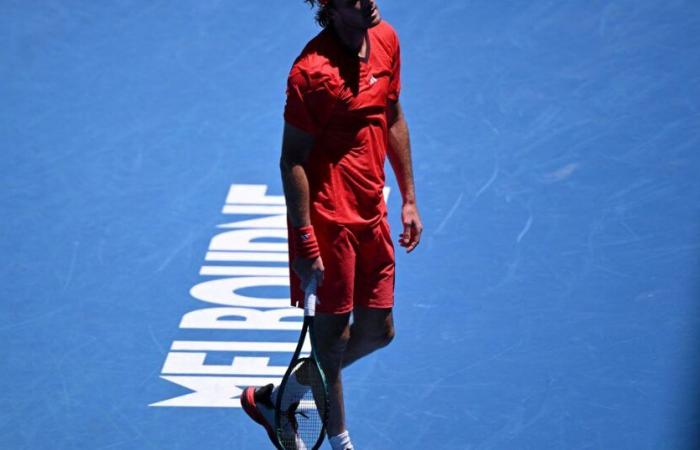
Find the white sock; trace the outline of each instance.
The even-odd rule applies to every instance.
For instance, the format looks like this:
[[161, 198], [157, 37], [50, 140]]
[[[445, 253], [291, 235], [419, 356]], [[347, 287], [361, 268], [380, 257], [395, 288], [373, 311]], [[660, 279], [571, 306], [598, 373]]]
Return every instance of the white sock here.
[[329, 437], [329, 441], [333, 450], [354, 450], [353, 446], [350, 439], [349, 433], [347, 430], [337, 436]]
[[[280, 409], [285, 412], [291, 404], [301, 400], [306, 393], [310, 388], [309, 386], [299, 383], [296, 377], [294, 373], [288, 378]], [[271, 394], [271, 398], [273, 405], [276, 405], [277, 397], [279, 389], [279, 386], [275, 386]]]

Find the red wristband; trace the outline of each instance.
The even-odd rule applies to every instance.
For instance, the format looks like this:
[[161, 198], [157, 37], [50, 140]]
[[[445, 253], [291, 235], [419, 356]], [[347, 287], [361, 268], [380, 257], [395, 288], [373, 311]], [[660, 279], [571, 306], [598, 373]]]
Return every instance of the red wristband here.
[[294, 248], [298, 256], [307, 259], [314, 259], [320, 256], [320, 250], [315, 236], [313, 226], [306, 226], [304, 227], [300, 227], [294, 228], [292, 235], [294, 242]]

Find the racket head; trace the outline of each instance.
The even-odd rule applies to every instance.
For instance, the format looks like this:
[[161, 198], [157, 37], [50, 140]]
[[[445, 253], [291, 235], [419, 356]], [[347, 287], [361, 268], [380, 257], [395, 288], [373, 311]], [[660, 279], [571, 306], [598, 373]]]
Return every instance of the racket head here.
[[[325, 377], [317, 360], [312, 357], [298, 358], [292, 363], [279, 388], [275, 410], [275, 431], [281, 450], [308, 450], [320, 448], [324, 438], [329, 408], [328, 401], [328, 391]], [[290, 376], [295, 376], [302, 389], [293, 389], [288, 381]]]

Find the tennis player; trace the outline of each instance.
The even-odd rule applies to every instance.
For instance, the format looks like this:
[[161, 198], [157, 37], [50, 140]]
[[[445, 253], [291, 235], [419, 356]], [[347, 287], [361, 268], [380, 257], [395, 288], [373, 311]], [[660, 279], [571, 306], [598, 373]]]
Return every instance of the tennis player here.
[[[394, 335], [392, 308], [394, 304], [394, 252], [383, 194], [385, 182], [384, 163], [387, 155], [396, 175], [403, 202], [401, 217], [404, 228], [397, 242], [410, 253], [419, 243], [423, 228], [416, 203], [408, 128], [399, 102], [401, 65], [399, 40], [395, 31], [381, 16], [375, 0], [304, 0], [317, 8], [316, 20], [324, 29], [309, 42], [294, 63], [288, 78], [285, 124], [280, 165], [288, 211], [291, 277], [291, 296], [293, 305], [303, 308], [304, 288], [314, 276], [318, 282], [315, 328], [318, 354], [329, 384], [330, 406], [327, 430], [332, 449], [353, 450], [345, 423], [341, 369], [391, 342]], [[241, 397], [242, 406], [252, 418], [265, 427], [271, 439], [275, 441], [272, 420], [276, 388], [270, 385], [258, 389], [248, 387]], [[287, 388], [298, 381], [290, 378]], [[302, 382], [297, 388], [305, 390]]]

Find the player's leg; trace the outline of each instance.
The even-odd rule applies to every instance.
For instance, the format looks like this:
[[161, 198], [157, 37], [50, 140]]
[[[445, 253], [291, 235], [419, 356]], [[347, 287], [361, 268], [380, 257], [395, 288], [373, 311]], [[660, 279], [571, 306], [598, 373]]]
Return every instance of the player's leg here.
[[329, 412], [327, 430], [329, 436], [335, 436], [345, 431], [345, 420], [341, 368], [343, 358], [350, 336], [349, 318], [350, 313], [338, 314], [317, 313], [314, 322], [317, 355], [325, 374], [329, 392]]
[[357, 235], [359, 242], [356, 264], [356, 275], [354, 288], [353, 311], [354, 316], [350, 334], [350, 338], [342, 365], [346, 367], [366, 355], [389, 344], [394, 336], [393, 308], [394, 300], [394, 250], [390, 234], [388, 223], [384, 220], [374, 228]]
[[325, 374], [329, 390], [329, 411], [327, 429], [329, 436], [335, 436], [345, 431], [345, 421], [341, 369], [342, 359], [350, 335], [349, 321], [352, 308], [356, 259], [355, 254], [357, 242], [353, 234], [346, 227], [325, 223], [318, 223], [314, 225], [325, 268], [324, 282], [317, 290], [318, 301], [314, 323], [316, 351]]
[[383, 308], [381, 309], [358, 306], [354, 308], [353, 316], [353, 322], [350, 328], [350, 337], [343, 357], [342, 366], [347, 367], [359, 359], [375, 351], [388, 345], [393, 339], [395, 333], [393, 319], [392, 308]]
[[[343, 353], [349, 338], [349, 317], [352, 310], [356, 242], [352, 234], [342, 226], [315, 222], [314, 226], [324, 264], [326, 269], [323, 284], [317, 288], [318, 301], [314, 323], [316, 350], [329, 384], [329, 422], [327, 427], [330, 437], [342, 433], [345, 427], [340, 367]], [[269, 417], [273, 417], [277, 389], [270, 385], [264, 388], [255, 389], [251, 387], [246, 389], [241, 397], [241, 402], [245, 411], [254, 420], [264, 426], [271, 440], [275, 442], [274, 431]], [[293, 305], [303, 307], [304, 294], [299, 277], [293, 271], [290, 275], [291, 296]], [[287, 391], [291, 383], [296, 383], [298, 396], [304, 395], [307, 383], [301, 371], [301, 379], [288, 380]], [[295, 256], [290, 248], [290, 260]], [[282, 402], [292, 401], [285, 397]]]

